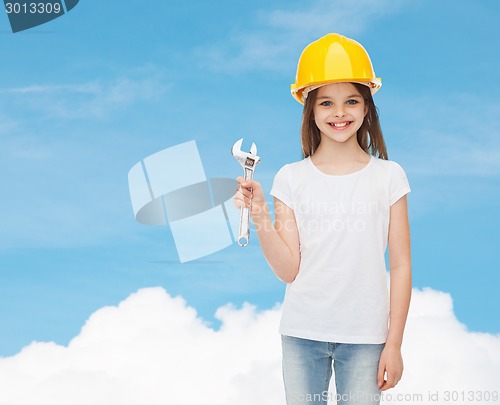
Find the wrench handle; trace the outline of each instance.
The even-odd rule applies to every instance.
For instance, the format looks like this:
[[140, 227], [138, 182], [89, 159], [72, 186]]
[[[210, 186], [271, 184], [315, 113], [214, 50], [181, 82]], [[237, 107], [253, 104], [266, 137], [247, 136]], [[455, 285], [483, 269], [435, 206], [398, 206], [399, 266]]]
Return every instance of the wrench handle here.
[[[242, 207], [241, 206], [240, 213], [239, 236], [237, 241], [240, 246], [247, 246], [249, 242], [249, 232], [250, 218], [251, 200], [250, 203], [250, 208]], [[246, 168], [244, 170], [244, 180], [253, 179], [253, 170]]]

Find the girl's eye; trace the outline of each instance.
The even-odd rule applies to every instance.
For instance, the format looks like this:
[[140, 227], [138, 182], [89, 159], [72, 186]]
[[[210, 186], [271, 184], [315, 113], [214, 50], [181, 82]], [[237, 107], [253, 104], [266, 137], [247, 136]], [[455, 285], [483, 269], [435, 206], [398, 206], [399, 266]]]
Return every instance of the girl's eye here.
[[355, 105], [359, 102], [357, 100], [351, 99], [352, 100], [348, 100], [347, 103], [349, 105]]
[[326, 106], [331, 106], [332, 104], [332, 102], [330, 101], [324, 101], [319, 105]]

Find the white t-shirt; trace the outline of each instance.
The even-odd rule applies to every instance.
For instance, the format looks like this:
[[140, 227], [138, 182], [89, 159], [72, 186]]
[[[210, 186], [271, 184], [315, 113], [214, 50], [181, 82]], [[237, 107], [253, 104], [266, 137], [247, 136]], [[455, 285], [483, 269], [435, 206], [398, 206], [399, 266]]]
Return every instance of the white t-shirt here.
[[320, 171], [309, 158], [285, 166], [276, 174], [271, 193], [294, 211], [299, 234], [301, 259], [299, 272], [295, 280], [287, 285], [282, 311], [280, 334], [313, 340], [343, 343], [384, 343], [387, 337], [389, 309], [389, 298], [384, 254], [387, 246], [390, 206], [410, 191], [406, 174], [400, 166], [394, 162], [372, 157], [363, 169], [348, 175], [327, 175]]

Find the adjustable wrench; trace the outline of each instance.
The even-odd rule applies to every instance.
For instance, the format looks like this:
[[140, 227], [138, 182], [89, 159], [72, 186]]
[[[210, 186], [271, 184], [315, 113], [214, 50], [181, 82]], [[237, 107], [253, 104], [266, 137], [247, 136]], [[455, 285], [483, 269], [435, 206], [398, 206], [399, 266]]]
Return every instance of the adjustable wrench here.
[[[255, 167], [260, 160], [260, 157], [256, 155], [257, 151], [256, 145], [253, 142], [249, 152], [243, 152], [241, 149], [243, 138], [235, 143], [232, 148], [232, 154], [239, 163], [240, 163], [244, 170], [244, 180], [252, 179]], [[249, 234], [250, 214], [251, 204], [250, 208], [242, 207], [241, 206], [240, 213], [239, 235], [237, 241], [240, 246], [246, 246], [249, 242]]]

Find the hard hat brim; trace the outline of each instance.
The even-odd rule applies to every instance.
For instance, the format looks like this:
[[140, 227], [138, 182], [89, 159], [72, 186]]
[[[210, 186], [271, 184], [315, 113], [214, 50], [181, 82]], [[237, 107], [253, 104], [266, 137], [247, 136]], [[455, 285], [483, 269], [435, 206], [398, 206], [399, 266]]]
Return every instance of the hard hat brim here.
[[306, 89], [310, 89], [309, 91], [313, 90], [326, 85], [334, 83], [357, 83], [365, 85], [370, 88], [372, 96], [381, 88], [382, 84], [382, 78], [375, 78], [370, 80], [366, 80], [366, 77], [362, 79], [334, 80], [325, 81], [323, 82], [309, 83], [305, 86], [296, 86], [295, 84], [291, 84], [290, 87], [292, 96], [299, 102], [303, 105], [307, 96], [303, 98], [303, 94]]

